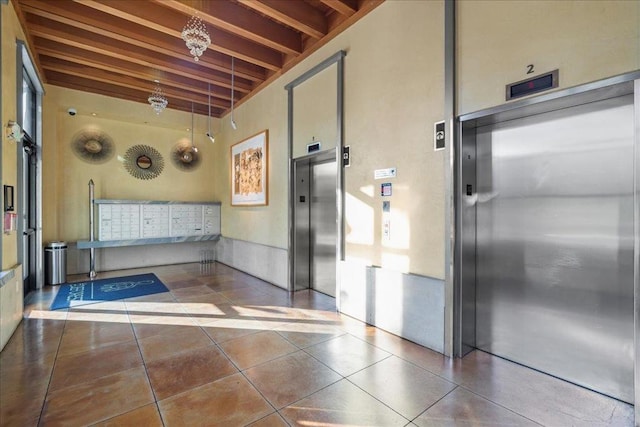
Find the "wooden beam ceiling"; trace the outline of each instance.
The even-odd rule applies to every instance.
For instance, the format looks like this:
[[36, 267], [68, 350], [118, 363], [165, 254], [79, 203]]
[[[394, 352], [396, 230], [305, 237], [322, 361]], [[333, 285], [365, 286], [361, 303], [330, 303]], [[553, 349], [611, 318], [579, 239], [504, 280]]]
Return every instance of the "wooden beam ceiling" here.
[[[14, 4], [36, 56], [36, 60], [44, 74], [43, 80], [49, 84], [145, 103], [158, 79], [169, 101], [168, 107], [190, 112], [192, 102], [196, 113], [207, 114], [210, 85], [212, 115], [219, 118], [228, 112], [231, 105], [231, 58], [234, 57], [234, 100], [236, 105], [245, 101], [384, 1], [382, 0], [92, 0], [15, 0]], [[180, 34], [192, 15], [201, 17], [213, 42], [197, 62], [191, 57]]]

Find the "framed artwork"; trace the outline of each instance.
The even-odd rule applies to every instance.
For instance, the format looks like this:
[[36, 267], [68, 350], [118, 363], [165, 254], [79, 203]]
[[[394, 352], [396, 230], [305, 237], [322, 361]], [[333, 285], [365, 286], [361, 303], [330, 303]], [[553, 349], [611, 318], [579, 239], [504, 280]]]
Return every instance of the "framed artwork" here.
[[231, 146], [231, 206], [263, 206], [268, 205], [268, 129]]

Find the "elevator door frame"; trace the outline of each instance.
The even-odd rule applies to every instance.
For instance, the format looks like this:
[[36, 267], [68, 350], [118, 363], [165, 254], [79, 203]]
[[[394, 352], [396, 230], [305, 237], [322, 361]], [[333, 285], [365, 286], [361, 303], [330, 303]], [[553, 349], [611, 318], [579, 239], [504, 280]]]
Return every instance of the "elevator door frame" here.
[[[307, 199], [303, 213], [299, 209], [299, 200], [298, 175], [298, 166], [305, 166], [309, 168], [314, 164], [334, 162], [336, 166], [336, 182], [335, 186], [336, 196], [335, 216], [336, 220], [336, 259], [335, 298], [339, 295], [340, 234], [341, 220], [338, 195], [340, 194], [338, 149], [332, 149], [299, 157], [292, 160], [292, 169], [294, 177], [292, 204], [292, 223], [293, 243], [292, 247], [293, 259], [293, 272], [292, 276], [293, 290], [313, 289], [313, 267], [312, 250], [310, 242], [310, 213], [311, 199], [310, 191], [306, 192]], [[301, 283], [300, 276], [308, 278], [305, 283]], [[306, 229], [306, 234], [298, 229]], [[310, 190], [308, 181], [306, 188]]]
[[[345, 50], [340, 50], [304, 73], [285, 86], [287, 93], [287, 107], [288, 176], [288, 228], [289, 232], [287, 289], [293, 292], [294, 270], [293, 242], [295, 233], [294, 224], [294, 168], [293, 150], [294, 136], [294, 96], [295, 88], [325, 69], [335, 64], [337, 81], [336, 94], [336, 153], [342, 156], [344, 140], [344, 60], [347, 54]], [[345, 198], [344, 173], [344, 166], [341, 158], [336, 158], [337, 164], [337, 192], [336, 196], [337, 212], [337, 249], [336, 280], [337, 284], [336, 295], [336, 307], [340, 311], [340, 263], [344, 260], [345, 242], [344, 202]]]
[[[639, 361], [640, 327], [640, 166], [640, 72], [635, 72], [535, 97], [506, 104], [490, 109], [468, 114], [458, 118], [455, 130], [457, 134], [455, 152], [454, 171], [455, 183], [454, 187], [455, 233], [453, 240], [454, 252], [454, 356], [461, 357], [476, 348], [475, 334], [476, 230], [475, 206], [476, 200], [476, 129], [480, 127], [562, 109], [601, 100], [630, 94], [634, 94], [634, 158], [634, 305], [635, 319], [634, 323], [635, 407], [636, 420], [640, 420], [640, 365]], [[466, 196], [470, 184], [472, 197]]]

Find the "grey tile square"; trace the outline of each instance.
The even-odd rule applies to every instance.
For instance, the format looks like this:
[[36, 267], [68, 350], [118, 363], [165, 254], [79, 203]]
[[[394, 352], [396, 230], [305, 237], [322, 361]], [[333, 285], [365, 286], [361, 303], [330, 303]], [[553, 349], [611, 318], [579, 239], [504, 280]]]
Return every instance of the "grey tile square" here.
[[306, 353], [300, 351], [281, 358], [259, 365], [245, 371], [245, 374], [254, 385], [268, 400], [277, 410], [313, 393], [341, 379], [342, 377]]
[[352, 382], [402, 415], [410, 420], [414, 418], [454, 389], [456, 385], [432, 374], [425, 370], [396, 357], [392, 356], [356, 373], [347, 379]]
[[310, 347], [304, 350], [337, 372], [344, 376], [350, 375], [373, 364], [390, 356], [390, 353], [380, 349], [348, 334], [346, 334]]
[[348, 381], [342, 380], [317, 392], [310, 396], [280, 410], [281, 415], [292, 425], [299, 426], [405, 426], [409, 421], [401, 416]]
[[499, 427], [514, 426], [531, 427], [539, 425], [507, 409], [501, 407], [477, 395], [459, 387], [446, 396], [414, 420], [413, 423], [420, 427], [443, 427], [464, 425], [475, 426], [492, 426]]

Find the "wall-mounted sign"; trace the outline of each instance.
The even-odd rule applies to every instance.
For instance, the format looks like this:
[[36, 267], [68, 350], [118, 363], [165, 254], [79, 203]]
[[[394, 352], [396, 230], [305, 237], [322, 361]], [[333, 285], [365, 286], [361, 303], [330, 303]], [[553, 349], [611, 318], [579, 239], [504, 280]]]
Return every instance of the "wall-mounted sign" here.
[[349, 167], [350, 165], [350, 146], [346, 145], [348, 146], [344, 146], [342, 150], [342, 155], [343, 167]]
[[4, 222], [3, 226], [4, 232], [5, 234], [9, 234], [12, 232], [17, 230], [17, 214], [12, 212], [5, 212], [4, 217]]
[[321, 150], [321, 145], [320, 141], [316, 141], [316, 142], [307, 145], [307, 152], [309, 153], [313, 153]]
[[392, 183], [382, 183], [381, 186], [381, 196], [391, 196], [392, 194]]
[[443, 150], [445, 147], [445, 121], [441, 121], [434, 124], [434, 151]]
[[388, 168], [386, 169], [379, 169], [374, 171], [374, 179], [396, 178], [396, 168]]
[[558, 87], [559, 81], [559, 70], [555, 70], [535, 77], [506, 85], [506, 101], [526, 96], [535, 93]]

